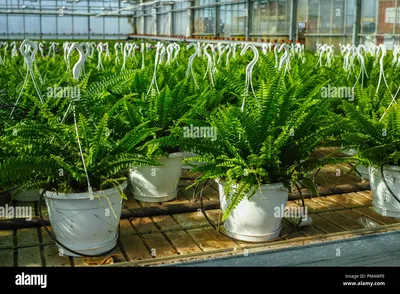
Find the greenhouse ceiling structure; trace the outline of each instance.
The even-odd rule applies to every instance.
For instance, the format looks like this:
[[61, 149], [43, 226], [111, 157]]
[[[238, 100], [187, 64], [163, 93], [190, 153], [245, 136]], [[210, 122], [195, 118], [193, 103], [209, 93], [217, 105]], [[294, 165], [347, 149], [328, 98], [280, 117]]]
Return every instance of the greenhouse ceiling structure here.
[[0, 39], [123, 39], [140, 35], [169, 37], [182, 36], [187, 37], [247, 40], [251, 41], [282, 40], [300, 41], [310, 48], [317, 43], [384, 43], [389, 47], [398, 43], [400, 31], [399, 0], [237, 0], [233, 1], [223, 0], [182, 0], [160, 1], [104, 0], [100, 1], [90, 0], [0, 0]]

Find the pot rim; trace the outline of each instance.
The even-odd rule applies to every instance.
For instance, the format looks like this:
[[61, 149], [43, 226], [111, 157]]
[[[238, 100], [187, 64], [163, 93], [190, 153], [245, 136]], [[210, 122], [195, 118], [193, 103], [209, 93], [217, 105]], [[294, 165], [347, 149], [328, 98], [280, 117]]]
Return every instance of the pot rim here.
[[[287, 190], [282, 182], [277, 182], [279, 183], [267, 184], [261, 184], [260, 186], [262, 190], [267, 190], [280, 189], [284, 188], [286, 192]], [[220, 179], [215, 179], [215, 182], [224, 187], [225, 187], [226, 183], [224, 180]], [[233, 185], [232, 189], [233, 188], [237, 188], [237, 185]]]
[[[385, 170], [388, 171], [393, 171], [400, 172], [400, 166], [394, 165], [384, 165], [384, 172]], [[370, 166], [370, 168], [374, 170], [379, 170], [380, 172], [381, 167], [379, 166]]]
[[[58, 193], [54, 191], [46, 191], [44, 195], [45, 198], [50, 199], [72, 200], [85, 200], [90, 199], [89, 193], [87, 192], [75, 193]], [[119, 183], [119, 187], [113, 187], [105, 190], [95, 191], [93, 193], [94, 196], [108, 196], [114, 193], [120, 188], [120, 190], [124, 190], [127, 186], [127, 181], [125, 181], [120, 184]]]
[[165, 168], [174, 166], [178, 166], [182, 164], [182, 161], [184, 157], [184, 153], [182, 152], [176, 152], [168, 154], [168, 157], [165, 156], [157, 158], [157, 161], [166, 160], [171, 160], [180, 159], [180, 163], [178, 164], [173, 165], [169, 164], [162, 164], [162, 162], [159, 162], [163, 165], [158, 166], [152, 165], [134, 166], [130, 167], [129, 169], [130, 171], [138, 169], [158, 168]]
[[184, 153], [180, 151], [177, 152], [169, 153], [168, 157], [164, 156], [158, 158], [158, 160], [163, 159], [174, 159], [182, 157], [181, 158], [184, 156]]

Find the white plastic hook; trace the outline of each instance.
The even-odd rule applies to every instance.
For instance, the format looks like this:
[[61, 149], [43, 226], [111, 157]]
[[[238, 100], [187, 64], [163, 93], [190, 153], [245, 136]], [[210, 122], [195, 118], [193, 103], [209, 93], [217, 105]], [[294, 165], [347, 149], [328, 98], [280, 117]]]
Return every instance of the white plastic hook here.
[[64, 62], [66, 63], [67, 67], [67, 72], [70, 68], [70, 64], [68, 56], [68, 52], [70, 43], [69, 42], [65, 42], [63, 43], [64, 57]]
[[351, 63], [354, 64], [353, 60], [354, 60], [356, 56], [360, 63], [360, 72], [357, 78], [356, 82], [354, 86], [356, 85], [359, 80], [360, 76], [361, 78], [361, 85], [365, 84], [364, 83], [364, 74], [368, 79], [368, 75], [366, 70], [364, 58], [363, 54], [361, 54], [361, 52], [363, 49], [365, 54], [367, 51], [367, 50], [364, 45], [359, 45], [356, 52], [351, 58]]
[[156, 72], [159, 60], [159, 57], [161, 49], [163, 46], [159, 41], [156, 46], [156, 53], [155, 57], [154, 68], [153, 77], [147, 93], [146, 95], [146, 99], [150, 93], [154, 85], [157, 92], [159, 93], [159, 89], [158, 88]]
[[9, 45], [8, 42], [3, 42], [4, 48], [4, 49], [3, 63], [5, 63], [7, 56], [7, 50]]
[[44, 46], [42, 42], [40, 42], [38, 46], [41, 53], [41, 57], [44, 58]]
[[393, 53], [392, 53], [393, 55], [392, 66], [398, 66], [398, 55], [400, 52], [400, 46], [398, 45], [394, 45]]
[[175, 51], [173, 58], [173, 60], [174, 62], [177, 58], [181, 49], [181, 48], [178, 44], [174, 43]]
[[226, 66], [229, 66], [229, 59], [232, 52], [232, 47], [228, 45], [227, 46], [228, 50], [227, 48], [226, 59]]
[[100, 70], [100, 69], [104, 70], [104, 68], [102, 62], [102, 54], [104, 49], [103, 48], [103, 44], [101, 42], [97, 45], [98, 55], [98, 62], [97, 69]]
[[114, 45], [115, 53], [116, 55], [115, 60], [115, 64], [118, 64], [120, 60], [119, 55], [119, 48], [121, 45], [121, 43], [117, 42]]
[[[380, 66], [380, 72], [377, 89], [376, 88], [376, 93], [378, 93], [379, 88], [381, 81], [382, 77], [384, 81], [387, 88], [389, 89], [389, 87], [386, 80], [384, 72], [384, 58], [386, 55], [386, 47], [384, 44], [380, 44], [378, 47], [376, 55], [378, 57], [380, 56], [379, 62]], [[399, 86], [395, 94], [396, 95], [393, 95], [389, 92], [392, 98], [391, 102], [385, 111], [380, 119], [380, 121], [382, 121], [387, 112], [391, 107], [393, 104], [397, 104], [396, 98], [400, 90], [400, 86]]]
[[55, 50], [56, 44], [55, 42], [51, 42], [49, 47], [49, 51], [48, 55], [49, 57], [51, 56], [55, 57]]
[[16, 42], [14, 41], [13, 41], [10, 46], [14, 47], [12, 48], [12, 52], [11, 56], [12, 58], [16, 57], [18, 53], [17, 46]]
[[85, 63], [90, 54], [91, 49], [90, 48], [90, 44], [85, 42], [83, 42], [82, 41], [81, 46], [84, 51], [84, 57], [82, 63], [82, 71], [85, 75]]
[[167, 60], [166, 64], [169, 65], [171, 64], [173, 51], [174, 50], [174, 46], [172, 43], [168, 45], [166, 49], [167, 55]]
[[[68, 57], [75, 49], [79, 52], [79, 57], [78, 61], [74, 66], [72, 72], [73, 70], [73, 77], [75, 80], [79, 80], [82, 68], [86, 58], [85, 53], [81, 45], [77, 43], [73, 43], [70, 47], [68, 53]], [[88, 191], [90, 197], [90, 201], [94, 199], [92, 187], [91, 186], [89, 177], [83, 154], [83, 153], [79, 136], [79, 132], [76, 117], [75, 110], [75, 106], [72, 107], [73, 112], [74, 124], [80, 153], [86, 178], [87, 179]], [[70, 107], [70, 105], [67, 110], [67, 114]]]
[[232, 58], [235, 59], [236, 59], [236, 56], [237, 44], [232, 42], [230, 45], [232, 49]]
[[128, 48], [128, 52], [127, 54], [128, 56], [132, 56], [132, 54], [134, 54], [135, 45], [133, 44], [129, 44]]
[[[1, 53], [0, 54], [0, 64], [3, 64], [4, 66], [4, 63]], [[2, 47], [4, 43], [1, 41], [0, 44], [0, 49]], [[4, 59], [5, 61], [5, 58]]]
[[277, 45], [276, 44], [274, 48], [275, 64], [275, 68], [278, 68], [279, 66], [279, 61], [278, 63], [279, 55], [278, 57], [279, 53], [278, 55], [279, 46]]
[[102, 45], [104, 45], [105, 53], [106, 51], [105, 55], [108, 60], [110, 59], [110, 55], [109, 46], [108, 42], [107, 42]]
[[90, 45], [91, 49], [91, 53], [90, 56], [93, 57], [96, 47], [96, 43], [95, 42], [91, 42]]
[[81, 45], [82, 49], [84, 49], [84, 54], [85, 62], [88, 57], [89, 57], [91, 49], [90, 48], [90, 44], [86, 43], [87, 42], [82, 42]]
[[[25, 60], [25, 64], [27, 65], [27, 72], [21, 90], [13, 108], [10, 115], [12, 116], [16, 106], [18, 105], [21, 95], [24, 89], [30, 74], [33, 84], [40, 100], [43, 105], [44, 103], [42, 96], [38, 87], [36, 83], [34, 75], [33, 68], [34, 57], [37, 51], [37, 43], [31, 41], [27, 39], [25, 40], [24, 40], [20, 46], [20, 51], [23, 56]], [[29, 45], [32, 49], [32, 52], [28, 49]]]
[[158, 44], [160, 44], [159, 47], [160, 52], [158, 64], [162, 64], [163, 60], [164, 62], [165, 53], [166, 55], [166, 50], [165, 46], [161, 43]]
[[208, 63], [207, 67], [206, 72], [203, 78], [204, 80], [207, 76], [208, 73], [209, 75], [210, 81], [212, 86], [214, 86], [213, 76], [214, 70], [213, 71], [214, 65], [211, 55], [207, 52], [207, 50], [209, 47], [212, 51], [213, 49], [213, 45], [209, 44], [208, 44], [204, 47], [203, 52], [206, 57], [207, 57]]
[[81, 45], [77, 43], [73, 43], [69, 48], [68, 54], [67, 57], [69, 58], [72, 53], [75, 49], [77, 50], [79, 54], [79, 58], [78, 60], [73, 67], [72, 71], [73, 75], [73, 77], [75, 80], [79, 80], [80, 76], [82, 71], [81, 71], [85, 61], [85, 53]]
[[142, 64], [141, 69], [144, 70], [145, 68], [145, 43], [141, 43], [141, 48], [140, 50], [142, 58]]
[[[29, 70], [32, 70], [32, 66], [34, 59], [34, 55], [37, 51], [37, 44], [27, 39], [23, 41], [20, 47], [20, 51], [23, 56], [24, 57]], [[32, 53], [28, 52], [31, 51], [27, 49], [27, 45], [31, 46], [32, 47], [34, 51]]]
[[252, 71], [259, 58], [259, 54], [257, 48], [253, 45], [255, 44], [247, 43], [242, 50], [240, 55], [243, 56], [245, 53], [249, 48], [253, 51], [254, 55], [254, 57], [252, 61], [247, 65], [246, 70], [245, 92], [241, 108], [242, 113], [244, 111], [245, 101], [245, 99], [248, 93], [249, 88], [251, 88], [251, 90], [254, 96], [259, 107], [260, 107], [260, 105], [257, 98], [253, 87], [252, 80]]
[[195, 52], [189, 58], [188, 65], [186, 73], [186, 78], [188, 77], [191, 72], [196, 88], [198, 89], [199, 88], [196, 81], [192, 66], [194, 58], [197, 56], [198, 56], [200, 49], [198, 45], [199, 44], [191, 43], [188, 46], [187, 44], [186, 50], [188, 50], [192, 47], [195, 47]]
[[284, 43], [280, 46], [280, 47], [278, 51], [279, 54], [283, 49], [284, 51], [284, 52], [280, 60], [278, 70], [281, 70], [283, 67], [284, 65], [285, 69], [284, 73], [285, 73], [291, 69], [290, 64], [290, 47], [288, 44]]

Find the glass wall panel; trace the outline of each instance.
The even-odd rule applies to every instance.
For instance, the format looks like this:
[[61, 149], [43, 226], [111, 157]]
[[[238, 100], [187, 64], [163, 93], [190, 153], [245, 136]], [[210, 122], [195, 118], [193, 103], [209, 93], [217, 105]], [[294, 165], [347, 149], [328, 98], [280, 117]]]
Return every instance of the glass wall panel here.
[[104, 18], [105, 24], [105, 35], [112, 35], [117, 36], [119, 33], [118, 27], [119, 29], [118, 21], [118, 17], [108, 16]]
[[16, 35], [20, 35], [24, 36], [24, 19], [23, 15], [13, 14], [9, 14], [8, 17], [8, 30], [9, 34]]
[[167, 12], [171, 10], [171, 6], [169, 5], [162, 5], [158, 10], [159, 14], [157, 16], [157, 21], [158, 31], [157, 33], [161, 35], [170, 35], [170, 13]]
[[3, 36], [1, 37], [2, 39], [5, 34], [6, 36], [8, 32], [7, 29], [7, 15], [3, 14], [5, 15], [0, 15], [0, 36]]
[[86, 38], [89, 33], [89, 25], [88, 18], [83, 16], [74, 16], [73, 19], [73, 31], [76, 36], [78, 39], [83, 37]]
[[156, 12], [154, 8], [152, 7], [146, 7], [144, 10], [144, 34], [148, 34], [155, 35], [156, 33], [156, 25], [155, 18]]
[[[271, 1], [263, 0], [259, 1], [255, 0], [252, 4], [252, 18], [250, 21], [250, 35], [253, 36], [260, 37], [273, 40], [274, 39], [282, 39], [282, 37], [289, 35], [290, 15], [291, 1], [287, 0], [277, 0]], [[288, 37], [283, 38], [288, 40]]]
[[245, 32], [246, 18], [244, 8], [245, 10], [245, 4], [236, 4], [234, 5], [227, 5], [221, 6], [220, 11], [220, 30], [219, 32], [221, 36], [229, 37], [230, 36], [244, 36]]
[[37, 35], [39, 36], [41, 32], [40, 21], [40, 16], [38, 15], [25, 15], [25, 32], [28, 37]]
[[[183, 10], [181, 11], [173, 12], [173, 34], [176, 35], [187, 35], [188, 31], [189, 23], [188, 16], [188, 12], [187, 10]], [[188, 7], [188, 3], [180, 3], [174, 5], [174, 10], [182, 9], [186, 9]]]
[[[215, 8], [213, 7], [211, 8], [196, 9], [194, 12], [194, 34], [205, 35], [210, 35], [214, 34], [215, 26]], [[198, 0], [200, 1], [204, 1], [211, 2], [211, 0]]]
[[56, 16], [48, 15], [42, 15], [41, 19], [42, 25], [42, 33], [45, 39], [46, 38], [55, 38], [55, 37], [57, 33], [57, 23]]
[[[123, 35], [133, 34], [134, 33], [133, 28], [133, 24], [134, 18], [132, 17], [134, 12], [131, 10], [124, 10], [120, 12], [120, 14], [121, 16], [119, 20], [120, 24], [120, 34]], [[135, 19], [138, 20], [138, 18]], [[140, 32], [135, 32], [138, 33]]]

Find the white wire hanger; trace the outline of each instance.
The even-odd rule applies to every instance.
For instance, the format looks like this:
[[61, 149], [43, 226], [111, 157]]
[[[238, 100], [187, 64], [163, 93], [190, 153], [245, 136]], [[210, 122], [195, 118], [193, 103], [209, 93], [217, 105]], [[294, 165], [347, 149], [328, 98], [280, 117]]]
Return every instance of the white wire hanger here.
[[[27, 72], [21, 90], [13, 108], [11, 112], [11, 117], [17, 105], [18, 106], [19, 101], [22, 93], [30, 76], [32, 80], [34, 86], [40, 100], [43, 105], [44, 101], [40, 91], [36, 83], [33, 68], [33, 63], [35, 60], [35, 55], [38, 49], [37, 45], [38, 44], [27, 39], [22, 42], [22, 43], [20, 47], [20, 51], [24, 58], [27, 69]], [[29, 45], [32, 49], [32, 52], [29, 48], [28, 50]]]

